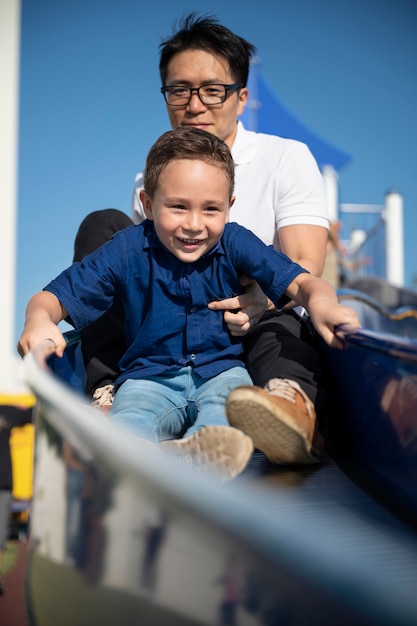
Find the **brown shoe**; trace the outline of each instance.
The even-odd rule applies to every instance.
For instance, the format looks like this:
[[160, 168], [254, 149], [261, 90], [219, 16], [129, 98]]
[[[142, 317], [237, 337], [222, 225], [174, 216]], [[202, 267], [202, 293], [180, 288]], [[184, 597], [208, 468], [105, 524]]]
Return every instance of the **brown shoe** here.
[[314, 405], [296, 381], [275, 378], [270, 380], [264, 389], [254, 386], [243, 386], [232, 390], [228, 397], [226, 409], [228, 418], [231, 425], [242, 430], [250, 436], [256, 449], [262, 451], [273, 464], [312, 464], [320, 461], [320, 452], [323, 446], [321, 436], [315, 433], [316, 417]]
[[214, 473], [219, 477], [221, 482], [225, 482], [234, 478], [244, 470], [252, 455], [254, 447], [250, 438], [239, 430], [228, 426], [206, 426], [191, 436], [180, 439], [169, 440], [161, 443], [161, 447], [174, 454], [179, 465], [192, 467], [202, 474]]

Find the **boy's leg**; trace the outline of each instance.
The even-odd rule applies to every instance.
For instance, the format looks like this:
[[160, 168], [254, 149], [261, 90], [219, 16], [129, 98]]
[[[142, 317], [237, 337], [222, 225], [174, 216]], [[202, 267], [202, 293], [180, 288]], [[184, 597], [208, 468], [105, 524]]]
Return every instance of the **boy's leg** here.
[[156, 443], [162, 440], [181, 437], [187, 426], [187, 417], [186, 413], [187, 403], [184, 392], [184, 384], [183, 375], [180, 374], [167, 380], [163, 377], [152, 377], [148, 379], [131, 379], [126, 381], [118, 390], [109, 413], [110, 420], [134, 430], [138, 436]]
[[230, 390], [240, 385], [251, 385], [251, 380], [245, 369], [240, 367], [236, 367], [206, 381], [190, 370], [189, 411], [192, 425], [187, 431], [183, 438], [166, 442], [165, 447], [178, 456], [183, 463], [196, 469], [201, 473], [211, 473], [217, 475], [222, 482], [232, 479], [244, 470], [252, 455], [253, 449], [253, 444], [250, 438], [241, 431], [229, 426], [226, 415], [225, 406]]
[[246, 369], [242, 367], [235, 367], [221, 373], [214, 377], [208, 380], [203, 379], [195, 374], [193, 375], [195, 387], [195, 391], [191, 399], [189, 411], [192, 423], [185, 436], [190, 436], [206, 426], [230, 426], [226, 412], [226, 405], [227, 399], [231, 391], [236, 388], [245, 385], [252, 385], [251, 379]]

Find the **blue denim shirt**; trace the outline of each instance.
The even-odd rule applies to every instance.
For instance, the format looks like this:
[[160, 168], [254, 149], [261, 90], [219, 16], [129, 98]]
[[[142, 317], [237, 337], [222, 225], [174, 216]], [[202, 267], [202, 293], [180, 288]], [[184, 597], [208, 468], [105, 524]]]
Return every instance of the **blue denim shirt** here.
[[223, 312], [210, 310], [207, 306], [210, 301], [232, 297], [242, 292], [238, 276], [245, 275], [257, 280], [263, 290], [276, 304], [288, 285], [297, 275], [305, 270], [271, 246], [267, 246], [250, 231], [235, 223], [226, 224], [223, 236], [216, 246], [196, 262], [187, 264], [179, 260], [160, 243], [151, 221], [146, 220], [142, 224], [130, 227], [115, 234], [112, 239], [79, 263], [75, 263], [46, 286], [45, 290], [55, 294], [67, 311], [73, 327], [80, 329], [93, 322], [109, 309], [115, 296], [122, 297], [125, 313], [125, 331], [127, 350], [119, 364], [121, 373], [116, 382], [116, 387], [129, 378], [140, 378], [191, 365], [202, 378], [210, 378], [227, 369], [243, 364], [241, 339], [230, 335], [223, 319]]

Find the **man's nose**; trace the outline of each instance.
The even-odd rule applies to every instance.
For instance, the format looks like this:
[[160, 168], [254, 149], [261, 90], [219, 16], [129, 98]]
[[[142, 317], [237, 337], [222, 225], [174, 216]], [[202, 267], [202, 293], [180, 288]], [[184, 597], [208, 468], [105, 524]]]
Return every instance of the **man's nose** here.
[[193, 91], [191, 94], [191, 97], [187, 107], [188, 110], [193, 113], [201, 111], [206, 109], [206, 105], [204, 105], [200, 99], [197, 91]]

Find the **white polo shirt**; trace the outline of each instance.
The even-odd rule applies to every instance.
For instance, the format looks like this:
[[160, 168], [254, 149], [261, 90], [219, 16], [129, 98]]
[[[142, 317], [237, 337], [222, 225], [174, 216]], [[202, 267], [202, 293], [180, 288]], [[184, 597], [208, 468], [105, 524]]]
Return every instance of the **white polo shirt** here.
[[[276, 243], [276, 233], [281, 227], [296, 224], [318, 225], [328, 229], [329, 223], [325, 200], [323, 179], [315, 159], [306, 145], [298, 141], [282, 138], [277, 136], [247, 131], [239, 120], [237, 133], [231, 151], [235, 164], [235, 202], [231, 209], [230, 221], [234, 221], [251, 230], [267, 244]], [[132, 202], [134, 223], [139, 223], [146, 218], [139, 197], [139, 192], [143, 186], [143, 172], [136, 175]]]

